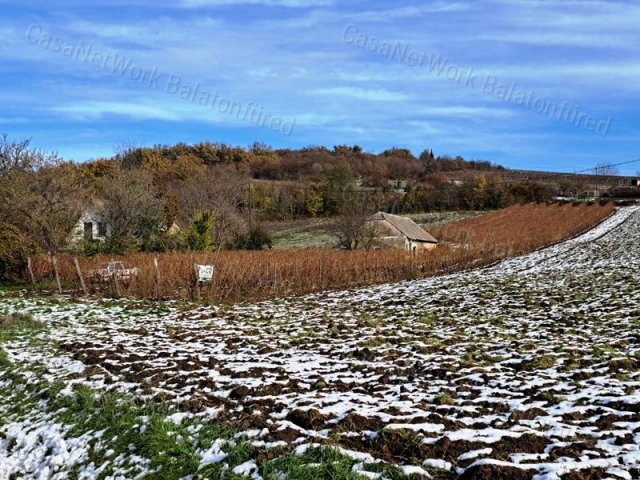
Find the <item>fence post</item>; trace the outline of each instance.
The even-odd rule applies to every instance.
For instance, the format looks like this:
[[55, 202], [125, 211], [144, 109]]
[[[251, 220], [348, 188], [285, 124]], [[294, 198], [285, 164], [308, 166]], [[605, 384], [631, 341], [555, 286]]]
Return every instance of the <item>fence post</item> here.
[[73, 259], [77, 274], [79, 278], [84, 295], [88, 295], [87, 287], [86, 286], [81, 270], [78, 259], [79, 258], [75, 257]]
[[160, 298], [159, 292], [160, 280], [160, 274], [159, 269], [158, 258], [154, 257], [153, 261], [154, 273], [154, 297], [156, 300]]
[[201, 296], [200, 288], [200, 284], [199, 280], [198, 275], [196, 264], [193, 264], [193, 268], [194, 290], [194, 294], [195, 300], [199, 301]]
[[112, 258], [110, 262], [109, 261], [108, 271], [111, 275], [111, 279], [113, 287], [113, 292], [115, 297], [118, 298], [120, 297], [120, 290], [117, 275], [117, 266], [114, 260]]
[[195, 298], [198, 302], [201, 298], [201, 285], [197, 278], [196, 277], [195, 284]]
[[276, 262], [274, 262], [273, 267], [273, 287], [274, 291], [276, 289], [277, 281], [277, 277]]
[[62, 294], [62, 290], [61, 283], [58, 270], [57, 258], [55, 254], [54, 253], [51, 257], [52, 263], [54, 270], [54, 272], [55, 278], [59, 293]]
[[114, 289], [114, 296], [117, 298], [121, 297], [120, 296], [120, 291], [119, 284], [117, 278], [117, 274], [114, 272], [112, 275], [112, 281]]
[[31, 281], [35, 289], [37, 290], [37, 285], [35, 277], [32, 266], [32, 261], [31, 257], [28, 257], [27, 262], [28, 271], [30, 276]]

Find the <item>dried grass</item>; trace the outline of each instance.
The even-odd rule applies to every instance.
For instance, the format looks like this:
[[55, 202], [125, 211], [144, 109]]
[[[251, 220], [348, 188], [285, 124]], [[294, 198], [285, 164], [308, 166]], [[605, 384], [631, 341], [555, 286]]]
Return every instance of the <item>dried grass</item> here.
[[[326, 250], [270, 251], [223, 251], [218, 254], [178, 253], [157, 254], [139, 253], [116, 259], [139, 269], [139, 275], [129, 284], [120, 286], [122, 295], [143, 298], [153, 298], [155, 290], [153, 258], [158, 257], [160, 268], [159, 294], [161, 298], [185, 299], [192, 296], [193, 263], [210, 264], [215, 260], [216, 270], [214, 282], [202, 288], [201, 297], [219, 302], [248, 301], [328, 290], [413, 279], [486, 265], [506, 257], [524, 253], [574, 236], [590, 228], [611, 214], [614, 209], [612, 204], [530, 204], [512, 207], [429, 230], [441, 243], [436, 250], [413, 254], [404, 251], [390, 250], [352, 251]], [[64, 255], [59, 260], [61, 278], [68, 287], [79, 291], [80, 285], [70, 256]], [[82, 272], [107, 265], [108, 257], [80, 258]], [[40, 258], [36, 269], [45, 276], [50, 268], [47, 258]], [[111, 286], [105, 285], [98, 292], [111, 295]]]

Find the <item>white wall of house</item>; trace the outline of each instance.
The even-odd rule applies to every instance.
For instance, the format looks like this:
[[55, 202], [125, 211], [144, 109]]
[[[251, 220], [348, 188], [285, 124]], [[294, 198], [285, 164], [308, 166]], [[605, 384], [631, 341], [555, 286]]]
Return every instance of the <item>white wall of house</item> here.
[[77, 222], [71, 235], [70, 243], [73, 245], [80, 245], [84, 240], [105, 241], [111, 234], [111, 228], [100, 215], [90, 210], [86, 210]]
[[436, 248], [437, 244], [426, 242], [412, 240], [406, 239], [406, 249], [410, 251], [420, 251], [431, 250]]

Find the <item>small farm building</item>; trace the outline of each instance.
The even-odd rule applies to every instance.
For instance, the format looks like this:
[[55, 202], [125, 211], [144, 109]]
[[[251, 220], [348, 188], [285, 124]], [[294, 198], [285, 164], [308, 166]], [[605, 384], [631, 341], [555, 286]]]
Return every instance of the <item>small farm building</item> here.
[[438, 242], [435, 238], [410, 219], [403, 217], [382, 212], [378, 212], [367, 220], [376, 228], [376, 246], [390, 248], [403, 248], [410, 251], [430, 250], [436, 247]]
[[70, 243], [74, 245], [78, 245], [83, 241], [105, 241], [111, 233], [110, 225], [106, 222], [100, 212], [101, 207], [98, 203], [86, 208], [77, 222], [71, 234]]

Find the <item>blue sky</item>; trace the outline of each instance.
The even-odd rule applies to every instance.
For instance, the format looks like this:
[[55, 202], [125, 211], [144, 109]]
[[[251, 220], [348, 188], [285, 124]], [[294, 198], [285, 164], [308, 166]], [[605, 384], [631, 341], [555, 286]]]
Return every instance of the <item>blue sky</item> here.
[[[0, 130], [15, 138], [31, 137], [35, 146], [59, 152], [65, 158], [79, 161], [110, 155], [121, 145], [147, 145], [208, 140], [246, 146], [256, 140], [278, 147], [357, 144], [374, 153], [392, 146], [411, 148], [416, 154], [428, 147], [436, 153], [491, 160], [515, 168], [573, 171], [592, 167], [599, 163], [640, 159], [640, 29], [640, 5], [632, 1], [550, 0], [426, 1], [330, 0], [183, 0], [163, 3], [149, 0], [62, 0], [57, 2], [0, 0], [0, 101]], [[621, 169], [624, 174], [640, 170], [640, 163]]]

